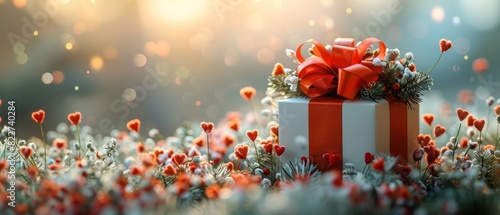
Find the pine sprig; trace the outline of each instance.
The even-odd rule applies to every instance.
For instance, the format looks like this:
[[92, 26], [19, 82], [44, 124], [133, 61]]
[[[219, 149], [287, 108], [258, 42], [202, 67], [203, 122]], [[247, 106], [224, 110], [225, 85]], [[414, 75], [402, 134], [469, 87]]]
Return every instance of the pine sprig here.
[[[286, 76], [287, 75], [281, 75], [277, 76], [269, 76], [268, 81], [268, 89], [267, 91], [272, 94], [278, 94], [275, 96], [279, 96], [285, 98], [287, 98], [306, 97], [306, 96], [299, 87], [296, 91], [291, 90], [289, 85], [285, 82]], [[299, 86], [300, 84], [300, 80], [298, 84]]]
[[433, 79], [426, 74], [422, 73], [416, 73], [414, 78], [409, 79], [407, 83], [402, 85], [400, 91], [395, 91], [394, 95], [396, 99], [406, 104], [411, 109], [413, 109], [413, 106], [418, 104], [422, 102], [423, 92], [430, 90], [433, 83]]

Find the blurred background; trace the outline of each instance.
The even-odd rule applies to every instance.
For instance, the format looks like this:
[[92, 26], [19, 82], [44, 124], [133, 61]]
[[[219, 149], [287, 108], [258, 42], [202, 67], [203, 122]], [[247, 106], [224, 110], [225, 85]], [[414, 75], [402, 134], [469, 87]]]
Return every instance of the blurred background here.
[[285, 48], [295, 49], [302, 41], [313, 38], [325, 44], [330, 43], [337, 37], [352, 37], [358, 40], [373, 36], [383, 40], [389, 48], [399, 48], [402, 54], [412, 51], [418, 71], [424, 72], [430, 69], [439, 55], [438, 41], [442, 38], [452, 40], [454, 47], [444, 55], [432, 75], [436, 82], [421, 108], [421, 112], [432, 111], [437, 114], [434, 104], [446, 99], [452, 103], [463, 102], [464, 96], [472, 96], [481, 99], [500, 93], [500, 76], [496, 72], [500, 66], [496, 58], [500, 54], [498, 42], [500, 35], [500, 2], [495, 0], [420, 1], [412, 0], [210, 0], [0, 0], [0, 97], [3, 101], [0, 114], [6, 122], [7, 101], [16, 100], [18, 136], [26, 137], [38, 134], [40, 128], [29, 118], [32, 112], [43, 108], [47, 112], [44, 127], [54, 129], [59, 122], [66, 122], [67, 113], [78, 111], [83, 113], [83, 123], [92, 126], [96, 132], [109, 133], [109, 127], [125, 129], [125, 123], [134, 118], [142, 119], [143, 129], [156, 128], [169, 136], [182, 122], [189, 120], [218, 122], [228, 111], [249, 111], [249, 106], [239, 95], [239, 88], [250, 86], [257, 88], [256, 104], [264, 97], [268, 78], [275, 63], [280, 62], [289, 67], [296, 66], [285, 54]]

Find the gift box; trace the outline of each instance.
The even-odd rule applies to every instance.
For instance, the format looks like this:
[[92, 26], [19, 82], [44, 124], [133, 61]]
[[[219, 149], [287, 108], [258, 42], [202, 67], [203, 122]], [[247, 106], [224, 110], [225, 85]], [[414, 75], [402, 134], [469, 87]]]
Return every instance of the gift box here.
[[[414, 105], [413, 109], [409, 109], [406, 104], [395, 101], [389, 101], [349, 100], [341, 98], [327, 97], [319, 97], [315, 98], [293, 98], [279, 101], [279, 142], [287, 148], [281, 158], [281, 162], [295, 161], [303, 156], [307, 157], [323, 171], [334, 169], [342, 170], [343, 163], [353, 163], [358, 171], [362, 170], [365, 165], [364, 154], [368, 152], [375, 154], [389, 154], [399, 157], [399, 162], [405, 163], [412, 162], [412, 153], [418, 146], [416, 138], [419, 133], [419, 114], [418, 105]], [[339, 161], [331, 165], [322, 156], [327, 153], [333, 153], [341, 156]]]

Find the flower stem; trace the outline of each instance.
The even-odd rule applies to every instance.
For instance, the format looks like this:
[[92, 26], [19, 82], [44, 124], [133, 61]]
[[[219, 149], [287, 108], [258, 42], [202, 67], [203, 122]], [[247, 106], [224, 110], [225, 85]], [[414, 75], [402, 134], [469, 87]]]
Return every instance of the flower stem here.
[[47, 156], [46, 143], [45, 139], [44, 134], [42, 123], [40, 123], [40, 130], [41, 132], [42, 140], [44, 147], [44, 168], [46, 172], [47, 170]]
[[81, 142], [80, 133], [79, 126], [76, 126], [77, 130], [77, 134], [79, 146], [78, 151], [79, 159], [77, 160], [81, 160], [81, 150], [82, 146]]
[[207, 153], [208, 159], [209, 164], [211, 159], [210, 152], [210, 147], [209, 138], [209, 134], [207, 131], [206, 135], [207, 145], [207, 151], [208, 151]]
[[462, 126], [461, 122], [459, 125], [459, 129], [458, 129], [456, 134], [455, 136], [455, 140], [456, 142], [453, 148], [452, 158], [454, 159], [455, 152], [458, 145], [458, 139], [457, 139], [461, 129], [461, 124]]
[[437, 65], [439, 62], [444, 52], [441, 52], [441, 53], [438, 58], [436, 62], [435, 63], [431, 68], [426, 74], [426, 75], [430, 75], [430, 74]]

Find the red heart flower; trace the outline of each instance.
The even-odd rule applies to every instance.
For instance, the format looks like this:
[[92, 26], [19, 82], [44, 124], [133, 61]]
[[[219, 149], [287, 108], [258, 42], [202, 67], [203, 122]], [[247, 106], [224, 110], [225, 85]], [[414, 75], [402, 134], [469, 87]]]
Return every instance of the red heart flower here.
[[25, 146], [20, 146], [19, 149], [22, 155], [27, 159], [33, 155], [33, 149], [29, 147]]
[[480, 120], [475, 119], [473, 123], [475, 128], [481, 132], [482, 132], [483, 129], [485, 124], [485, 120], [484, 119]]
[[270, 126], [270, 132], [272, 136], [277, 137], [278, 137], [279, 132], [279, 128], [278, 125], [272, 125], [274, 126]]
[[174, 167], [170, 164], [168, 164], [163, 171], [163, 174], [170, 176], [172, 176], [176, 175], [177, 172], [176, 171]]
[[173, 154], [171, 158], [172, 162], [178, 166], [182, 164], [185, 160], [187, 158], [186, 154], [180, 153], [177, 153]]
[[341, 161], [341, 156], [337, 154], [334, 154], [333, 152], [330, 152], [326, 153], [322, 155], [323, 159], [324, 159], [329, 163], [327, 164], [331, 165], [335, 164]]
[[213, 131], [214, 125], [214, 124], [210, 122], [202, 122], [201, 121], [200, 126], [204, 132], [208, 134], [209, 133], [211, 133], [212, 129]]
[[67, 141], [63, 139], [59, 138], [57, 138], [53, 141], [53, 145], [59, 149], [63, 149], [67, 147]]
[[274, 148], [277, 155], [280, 156], [284, 153], [285, 149], [285, 146], [278, 145], [274, 145]]
[[245, 87], [240, 90], [240, 94], [243, 99], [247, 101], [251, 101], [254, 97], [256, 93], [256, 92], [255, 88], [251, 87]]
[[372, 163], [372, 168], [377, 171], [381, 172], [385, 172], [384, 161], [384, 159], [380, 157], [381, 158], [379, 158], [375, 161]]
[[430, 126], [431, 126], [432, 123], [434, 119], [434, 115], [432, 114], [425, 114], [423, 115], [423, 119], [429, 127]]
[[233, 130], [237, 132], [239, 131], [240, 121], [238, 119], [234, 119], [232, 120], [228, 123], [228, 127]]
[[308, 159], [307, 157], [303, 156], [301, 156], [301, 159], [302, 163], [307, 163]]
[[500, 105], [498, 105], [494, 107], [495, 116], [496, 114], [498, 116], [500, 113]]
[[259, 133], [257, 129], [255, 129], [253, 130], [250, 131], [249, 129], [246, 133], [247, 137], [253, 142], [257, 139]]
[[42, 124], [44, 120], [45, 116], [45, 111], [43, 110], [39, 110], [34, 112], [33, 112], [31, 116], [33, 120], [37, 123], [38, 123]]
[[375, 158], [376, 157], [372, 154], [368, 152], [366, 152], [365, 155], [365, 164], [368, 164], [372, 162]]
[[436, 125], [434, 128], [434, 137], [437, 138], [446, 132], [446, 128], [440, 125]]
[[469, 114], [469, 112], [468, 111], [461, 108], [458, 108], [456, 111], [458, 117], [460, 121], [463, 121]]
[[430, 135], [426, 134], [427, 135], [420, 134], [417, 136], [417, 140], [420, 146], [423, 147], [429, 144], [430, 142], [431, 144], [432, 139]]
[[448, 50], [452, 47], [452, 42], [450, 40], [442, 39], [439, 41], [440, 49], [441, 52], [446, 52]]
[[240, 160], [246, 159], [248, 152], [248, 147], [247, 145], [239, 144], [235, 147], [234, 151], [236, 152], [234, 152], [237, 159], [242, 159]]
[[474, 121], [477, 119], [471, 114], [470, 113], [467, 117], [466, 122], [467, 126], [472, 126], [474, 125]]
[[81, 113], [79, 112], [74, 112], [76, 113], [71, 113], [68, 115], [68, 119], [70, 122], [72, 124], [76, 126], [81, 122]]
[[127, 124], [127, 128], [130, 130], [138, 133], [140, 131], [141, 121], [138, 119], [134, 119], [130, 121]]
[[272, 153], [272, 149], [273, 145], [272, 143], [266, 143], [268, 144], [264, 144], [264, 148], [266, 152], [266, 153], [271, 154]]

